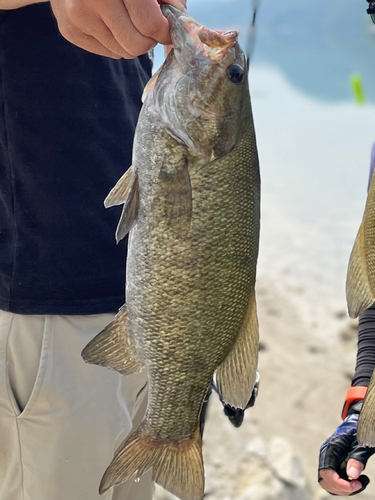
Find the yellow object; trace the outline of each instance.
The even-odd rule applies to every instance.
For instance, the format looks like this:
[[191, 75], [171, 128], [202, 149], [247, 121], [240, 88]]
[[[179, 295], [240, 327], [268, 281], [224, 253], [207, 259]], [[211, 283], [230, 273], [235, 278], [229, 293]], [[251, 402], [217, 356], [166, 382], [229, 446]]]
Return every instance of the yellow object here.
[[353, 93], [356, 103], [361, 105], [365, 103], [365, 98], [363, 84], [361, 76], [357, 73], [355, 73], [350, 76], [350, 80]]

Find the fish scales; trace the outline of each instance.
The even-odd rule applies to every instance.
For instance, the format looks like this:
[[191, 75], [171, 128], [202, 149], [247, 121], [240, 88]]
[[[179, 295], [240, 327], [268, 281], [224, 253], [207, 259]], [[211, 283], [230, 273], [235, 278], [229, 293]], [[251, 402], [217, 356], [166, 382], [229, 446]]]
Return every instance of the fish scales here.
[[[233, 151], [227, 157], [203, 165], [199, 157], [191, 155], [188, 163], [193, 195], [193, 210], [190, 230], [183, 239], [177, 238], [173, 230], [168, 230], [162, 203], [158, 206], [159, 192], [158, 177], [165, 149], [180, 148], [170, 136], [164, 134], [164, 130], [151, 127], [153, 133], [145, 143], [141, 142], [135, 157], [139, 166], [140, 206], [137, 223], [132, 232], [129, 248], [127, 275], [127, 295], [133, 298], [128, 304], [128, 330], [149, 371], [149, 409], [146, 416], [150, 429], [158, 429], [158, 435], [164, 439], [189, 437], [196, 426], [202, 399], [214, 371], [231, 349], [243, 320], [255, 279], [256, 249], [250, 243], [259, 230], [259, 208], [259, 187], [258, 168], [249, 168], [249, 161], [257, 162], [254, 138], [248, 129]], [[147, 129], [155, 119], [151, 116], [141, 121]], [[189, 421], [186, 436], [180, 432], [184, 421]], [[161, 151], [151, 161], [149, 151]], [[193, 384], [195, 375], [199, 377], [198, 385]], [[185, 401], [190, 394], [192, 399], [188, 406]], [[167, 415], [168, 421], [161, 419], [159, 415]], [[149, 177], [152, 169], [154, 173], [154, 180]], [[251, 118], [244, 115], [245, 123]], [[186, 152], [176, 152], [177, 156]]]
[[145, 417], [141, 425], [126, 441], [104, 474], [100, 487], [101, 492], [151, 468], [156, 481], [183, 500], [200, 500], [204, 493], [204, 475], [199, 420], [202, 403], [215, 371], [219, 388], [225, 403], [244, 408], [250, 398], [255, 379], [258, 350], [258, 328], [255, 297], [255, 284], [260, 222], [260, 181], [257, 150], [248, 86], [245, 57], [238, 44], [236, 32], [215, 32], [198, 24], [185, 14], [170, 6], [162, 6], [163, 11], [169, 21], [174, 48], [161, 69], [149, 83], [135, 134], [132, 166], [119, 181], [106, 200], [106, 206], [125, 204], [116, 235], [120, 240], [130, 229], [127, 266], [126, 303], [113, 322], [83, 349], [85, 361], [109, 367], [125, 374], [147, 368], [149, 399]]

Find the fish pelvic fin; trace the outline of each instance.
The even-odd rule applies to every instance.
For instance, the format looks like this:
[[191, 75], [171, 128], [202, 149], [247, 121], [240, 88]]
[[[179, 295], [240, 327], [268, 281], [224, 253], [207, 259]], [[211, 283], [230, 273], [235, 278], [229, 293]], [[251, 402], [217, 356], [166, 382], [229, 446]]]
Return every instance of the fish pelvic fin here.
[[81, 354], [85, 362], [98, 365], [109, 368], [122, 374], [127, 375], [140, 372], [144, 368], [143, 364], [139, 361], [134, 349], [129, 342], [127, 328], [127, 313], [126, 308], [124, 305], [119, 311], [114, 320], [103, 330], [91, 340], [83, 350]]
[[217, 369], [216, 374], [216, 381], [219, 392], [224, 403], [228, 404], [236, 408], [240, 408], [245, 409], [251, 397], [256, 378], [256, 372], [258, 363], [259, 333], [255, 293], [254, 291], [248, 305], [242, 327], [233, 348], [222, 363]]
[[105, 199], [104, 204], [106, 208], [122, 204], [124, 205], [118, 226], [116, 232], [116, 239], [117, 243], [124, 238], [131, 229], [135, 223], [138, 211], [139, 199], [139, 191], [138, 176], [133, 167], [130, 167], [120, 179]]
[[357, 317], [375, 302], [375, 292], [368, 267], [366, 251], [366, 242], [364, 225], [364, 221], [362, 221], [353, 247], [349, 261], [346, 284], [346, 294], [349, 316], [353, 318]]
[[103, 475], [99, 490], [100, 495], [104, 493], [113, 486], [120, 484], [133, 476], [139, 477], [152, 467], [152, 479], [167, 490], [182, 500], [202, 500], [204, 495], [204, 472], [200, 431], [198, 425], [193, 437], [178, 442], [157, 440], [146, 433], [143, 423], [139, 428], [125, 443]]
[[360, 446], [366, 446], [375, 447], [375, 414], [374, 410], [375, 404], [375, 371], [374, 371], [365, 397], [363, 407], [360, 414], [358, 425], [357, 434], [357, 438]]

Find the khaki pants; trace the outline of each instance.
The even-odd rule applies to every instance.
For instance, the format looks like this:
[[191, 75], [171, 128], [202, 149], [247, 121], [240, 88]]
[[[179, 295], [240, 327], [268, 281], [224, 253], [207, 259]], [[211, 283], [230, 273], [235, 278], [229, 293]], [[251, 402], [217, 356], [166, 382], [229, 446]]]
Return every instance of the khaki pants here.
[[0, 500], [152, 500], [153, 487], [149, 473], [144, 475], [139, 483], [131, 481], [112, 489], [101, 497], [98, 493], [98, 487], [103, 473], [113, 457], [115, 451], [131, 430], [132, 424], [141, 420], [144, 409], [146, 374], [123, 377], [105, 368], [85, 364], [80, 355], [82, 347], [113, 319], [113, 315], [59, 316], [21, 315], [0, 311]]

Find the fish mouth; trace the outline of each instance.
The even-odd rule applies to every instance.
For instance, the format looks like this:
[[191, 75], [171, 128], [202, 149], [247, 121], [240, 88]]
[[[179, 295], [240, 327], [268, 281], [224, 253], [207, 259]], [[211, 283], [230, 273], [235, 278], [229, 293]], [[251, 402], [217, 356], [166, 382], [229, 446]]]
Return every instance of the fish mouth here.
[[169, 22], [170, 26], [170, 33], [174, 47], [181, 50], [188, 49], [194, 49], [195, 54], [202, 54], [213, 61], [218, 62], [222, 60], [229, 48], [234, 46], [238, 37], [238, 31], [213, 31], [203, 26], [198, 23], [184, 12], [169, 4], [163, 4], [161, 7], [163, 13]]

